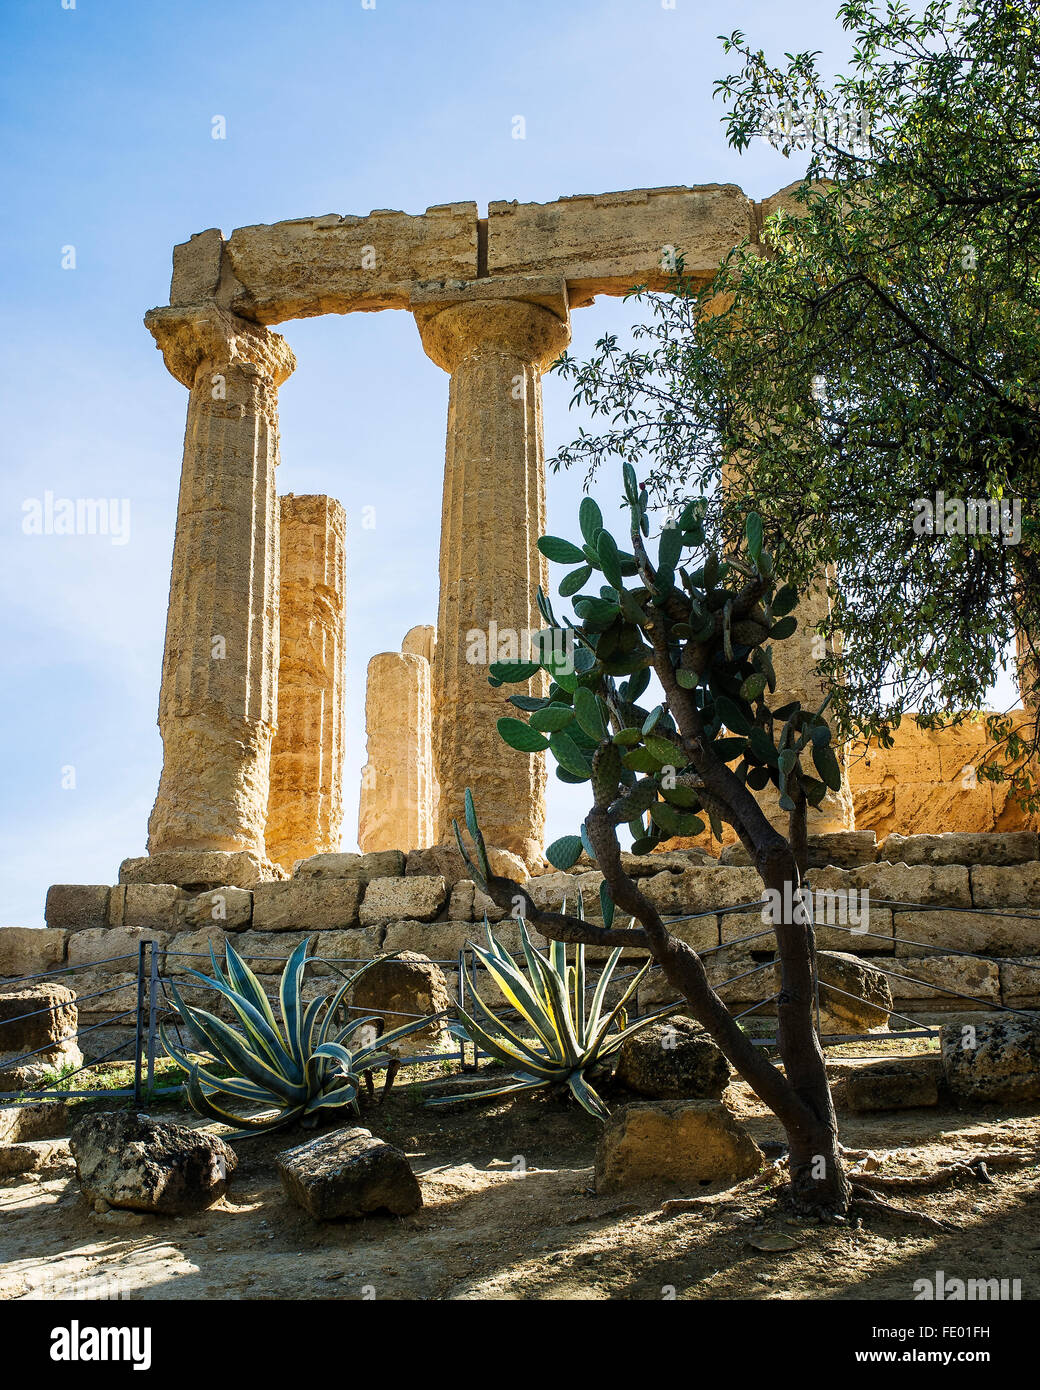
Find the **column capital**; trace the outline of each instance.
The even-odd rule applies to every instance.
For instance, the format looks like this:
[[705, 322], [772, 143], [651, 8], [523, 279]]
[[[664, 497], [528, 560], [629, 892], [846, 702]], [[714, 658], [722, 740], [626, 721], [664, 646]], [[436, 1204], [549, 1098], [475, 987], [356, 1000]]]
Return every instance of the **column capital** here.
[[145, 325], [152, 334], [171, 374], [191, 390], [201, 365], [209, 362], [221, 365], [238, 362], [250, 363], [272, 379], [275, 386], [280, 386], [295, 369], [296, 359], [286, 340], [279, 334], [211, 304], [185, 307], [161, 307], [150, 310], [145, 316]]
[[425, 353], [445, 371], [452, 373], [460, 363], [487, 350], [513, 355], [543, 371], [564, 349], [570, 340], [570, 319], [566, 283], [562, 277], [523, 276], [471, 281], [452, 289], [443, 285], [427, 285], [413, 292], [410, 302]]

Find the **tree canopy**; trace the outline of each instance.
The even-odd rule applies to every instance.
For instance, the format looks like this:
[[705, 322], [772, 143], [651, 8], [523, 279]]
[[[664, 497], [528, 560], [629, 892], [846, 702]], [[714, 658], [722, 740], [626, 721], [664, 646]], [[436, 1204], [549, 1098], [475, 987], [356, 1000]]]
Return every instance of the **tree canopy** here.
[[[741, 69], [717, 83], [731, 146], [741, 152], [758, 136], [804, 164], [804, 173], [764, 224], [762, 248], [747, 242], [733, 250], [710, 286], [693, 284], [679, 259], [673, 294], [634, 293], [652, 311], [628, 347], [608, 335], [584, 363], [565, 355], [557, 367], [603, 426], [558, 452], [553, 466], [584, 465], [591, 474], [608, 455], [639, 463], [656, 503], [667, 508], [713, 488], [717, 524], [731, 536], [749, 508], [761, 515], [778, 572], [799, 588], [825, 568], [837, 576], [829, 624], [843, 639], [824, 661], [824, 674], [839, 676], [830, 713], [841, 729], [886, 736], [905, 710], [914, 709], [925, 722], [980, 707], [1017, 639], [1029, 649], [1040, 639], [1040, 589], [1034, 509], [1040, 465], [1040, 239], [1040, 14], [1032, 0], [933, 0], [916, 16], [901, 4], [846, 0], [838, 16], [854, 39], [847, 72], [827, 83], [816, 52], [788, 54], [778, 66], [736, 31], [722, 41]], [[1012, 760], [1024, 746], [1009, 720], [991, 720]], [[1019, 772], [1018, 794], [1029, 798], [1029, 780]], [[1004, 776], [1000, 762], [981, 775]]]

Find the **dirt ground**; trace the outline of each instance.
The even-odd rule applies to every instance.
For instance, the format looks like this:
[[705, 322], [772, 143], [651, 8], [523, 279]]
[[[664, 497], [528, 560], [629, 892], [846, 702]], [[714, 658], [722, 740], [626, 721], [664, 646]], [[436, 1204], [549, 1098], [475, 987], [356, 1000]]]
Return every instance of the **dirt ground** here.
[[[234, 1141], [241, 1161], [226, 1198], [202, 1215], [170, 1219], [116, 1211], [94, 1213], [80, 1196], [74, 1169], [0, 1182], [0, 1299], [108, 1298], [141, 1299], [767, 1299], [910, 1300], [921, 1277], [1020, 1279], [1023, 1300], [1040, 1295], [1040, 1180], [1035, 1162], [1016, 1170], [994, 1172], [991, 1184], [968, 1178], [944, 1191], [892, 1198], [958, 1228], [943, 1232], [878, 1212], [833, 1225], [791, 1216], [767, 1187], [706, 1185], [691, 1193], [665, 1184], [597, 1197], [591, 1184], [598, 1123], [560, 1096], [430, 1110], [422, 1106], [415, 1085], [398, 1085], [386, 1104], [367, 1107], [362, 1123], [405, 1150], [421, 1182], [425, 1206], [411, 1218], [373, 1217], [359, 1222], [318, 1224], [287, 1203], [273, 1168], [272, 1154], [309, 1136], [299, 1132]], [[929, 1109], [864, 1116], [840, 1113], [842, 1140], [849, 1150], [871, 1150], [882, 1174], [918, 1174], [978, 1152], [1013, 1148], [1040, 1154], [1040, 1105], [1012, 1111]], [[782, 1138], [776, 1122], [741, 1082], [731, 1085], [724, 1098], [762, 1144]], [[661, 1204], [677, 1196], [701, 1198], [695, 1210], [671, 1214]], [[184, 1123], [185, 1111], [170, 1108], [168, 1117]]]

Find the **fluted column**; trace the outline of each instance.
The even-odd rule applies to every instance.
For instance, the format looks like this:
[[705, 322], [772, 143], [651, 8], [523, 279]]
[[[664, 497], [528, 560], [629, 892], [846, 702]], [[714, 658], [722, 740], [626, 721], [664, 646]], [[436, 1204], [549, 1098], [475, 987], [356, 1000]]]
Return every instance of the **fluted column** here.
[[[439, 290], [433, 302], [412, 299], [424, 349], [433, 361], [451, 374], [442, 510], [439, 611], [433, 668], [434, 760], [440, 795], [436, 839], [440, 843], [451, 839], [451, 819], [463, 817], [465, 788], [472, 787], [486, 841], [535, 863], [544, 848], [546, 769], [542, 755], [525, 755], [507, 747], [497, 734], [496, 719], [509, 710], [504, 697], [526, 687], [494, 688], [488, 684], [488, 664], [517, 654], [517, 646], [542, 627], [535, 600], [537, 585], [547, 586], [547, 564], [535, 545], [546, 526], [541, 374], [569, 342], [569, 318], [563, 281], [522, 280], [499, 287], [476, 281], [454, 295]], [[540, 673], [525, 689], [544, 694], [545, 678]]]
[[278, 721], [272, 749], [266, 839], [268, 857], [290, 871], [297, 860], [338, 849], [342, 822], [343, 684], [345, 629], [345, 511], [339, 502], [327, 496], [286, 494], [280, 498], [280, 648], [278, 670]]
[[165, 760], [149, 825], [148, 852], [198, 849], [251, 851], [263, 856], [271, 739], [275, 725], [278, 646], [278, 519], [274, 478], [278, 455], [277, 388], [295, 368], [294, 355], [279, 335], [212, 306], [153, 309], [145, 319], [173, 375], [190, 389], [174, 548], [159, 713]]
[[358, 841], [362, 853], [393, 849], [408, 851], [433, 845], [434, 785], [431, 742], [430, 664], [424, 655], [413, 652], [391, 652], [377, 654], [369, 662], [366, 703], [367, 761], [362, 773]]

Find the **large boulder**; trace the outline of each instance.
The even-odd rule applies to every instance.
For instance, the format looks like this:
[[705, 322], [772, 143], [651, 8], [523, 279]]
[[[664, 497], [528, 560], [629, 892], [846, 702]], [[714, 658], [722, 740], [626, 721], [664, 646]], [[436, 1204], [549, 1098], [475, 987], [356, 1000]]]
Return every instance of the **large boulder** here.
[[376, 1212], [405, 1215], [422, 1206], [421, 1189], [404, 1153], [394, 1146], [376, 1138], [365, 1128], [353, 1127], [333, 1131], [279, 1154], [276, 1163], [283, 1187], [289, 1198], [317, 1220], [355, 1218]]
[[968, 1102], [1015, 1102], [1040, 1098], [1040, 1014], [998, 1016], [988, 1020], [961, 1024], [954, 1021], [943, 1026], [941, 1033], [941, 1057], [946, 1080], [955, 1098]]
[[207, 1133], [171, 1123], [154, 1121], [145, 1115], [122, 1112], [103, 1112], [89, 1115], [72, 1127], [70, 1143], [82, 1189], [87, 1198], [124, 1209], [167, 1215], [193, 1213], [209, 1207], [223, 1196], [238, 1159], [227, 1143]]
[[597, 1192], [609, 1192], [640, 1183], [659, 1182], [689, 1183], [718, 1180], [738, 1180], [755, 1174], [762, 1165], [763, 1155], [749, 1133], [718, 1100], [701, 1099], [633, 1103], [615, 1111], [605, 1125], [596, 1151], [595, 1180]]
[[[351, 991], [350, 1001], [355, 1015], [380, 1015], [387, 1033], [419, 1017], [441, 1013], [449, 1009], [451, 1002], [444, 974], [440, 967], [423, 954], [405, 950], [397, 956], [378, 961], [367, 969]], [[452, 1044], [444, 1017], [393, 1045], [392, 1050], [408, 1056], [431, 1050], [448, 1048]]]
[[942, 1071], [937, 1067], [938, 1059], [926, 1058], [887, 1061], [851, 1068], [845, 1080], [845, 1099], [849, 1109], [858, 1113], [930, 1107], [939, 1104], [939, 1084]]
[[615, 1079], [627, 1088], [641, 1095], [657, 1099], [720, 1098], [729, 1081], [729, 1066], [720, 1049], [709, 1039], [703, 1036], [703, 1030], [685, 1018], [676, 1017], [651, 1024], [625, 1040], [619, 1051]]

